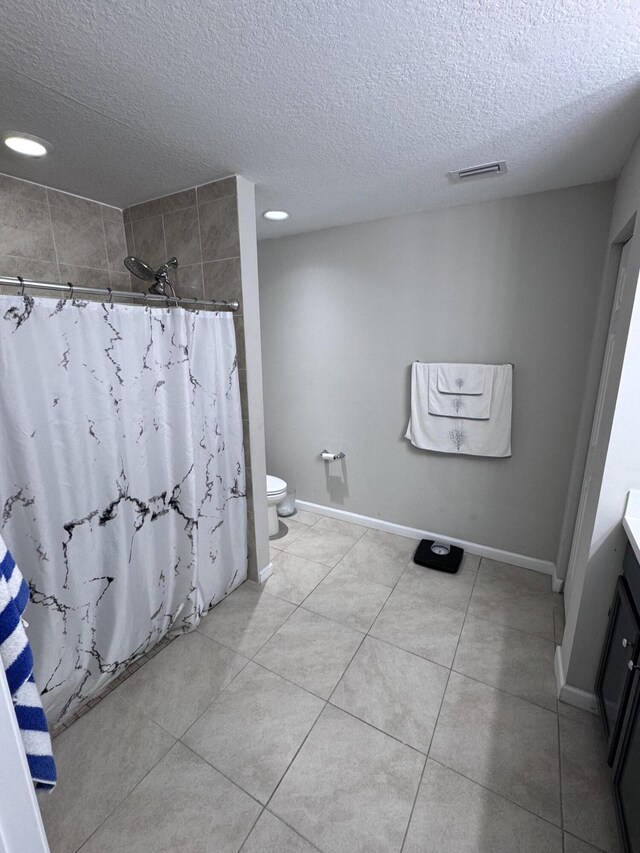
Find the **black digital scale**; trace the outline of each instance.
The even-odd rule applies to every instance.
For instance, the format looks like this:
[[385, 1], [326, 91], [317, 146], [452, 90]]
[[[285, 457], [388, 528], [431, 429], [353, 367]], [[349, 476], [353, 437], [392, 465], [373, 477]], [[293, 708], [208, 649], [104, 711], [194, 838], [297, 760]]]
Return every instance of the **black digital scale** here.
[[431, 540], [422, 540], [417, 548], [413, 558], [414, 563], [429, 568], [449, 573], [457, 573], [464, 554], [464, 550], [459, 547]]

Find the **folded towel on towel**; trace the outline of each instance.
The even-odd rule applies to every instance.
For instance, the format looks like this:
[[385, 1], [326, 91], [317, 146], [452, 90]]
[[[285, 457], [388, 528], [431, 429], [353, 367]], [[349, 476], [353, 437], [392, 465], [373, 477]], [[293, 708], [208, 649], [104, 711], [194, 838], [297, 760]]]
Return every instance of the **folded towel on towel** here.
[[418, 371], [428, 373], [428, 412], [432, 415], [470, 419], [488, 419], [490, 414], [494, 367], [493, 365], [476, 365], [484, 369], [483, 394], [469, 394], [462, 392], [453, 394], [440, 392], [438, 386], [439, 369], [443, 366], [447, 367], [451, 365], [418, 364]]
[[487, 370], [492, 365], [457, 363], [441, 363], [433, 365], [437, 372], [437, 389], [440, 393], [453, 394], [479, 395], [484, 393]]
[[511, 457], [512, 370], [512, 365], [494, 365], [489, 419], [480, 420], [445, 417], [429, 414], [429, 392], [428, 371], [424, 372], [425, 365], [414, 363], [412, 367], [411, 396], [411, 415], [405, 436], [417, 448], [441, 452], [494, 457]]
[[28, 587], [5, 544], [0, 536], [0, 661], [4, 668], [32, 779], [37, 788], [53, 788], [57, 777], [47, 722], [33, 675], [33, 657], [22, 620], [22, 616], [29, 599]]

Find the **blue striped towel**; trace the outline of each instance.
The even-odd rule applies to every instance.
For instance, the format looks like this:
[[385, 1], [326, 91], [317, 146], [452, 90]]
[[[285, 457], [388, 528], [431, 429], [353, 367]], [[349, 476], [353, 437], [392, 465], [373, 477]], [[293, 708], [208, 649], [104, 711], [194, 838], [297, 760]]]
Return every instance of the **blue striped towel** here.
[[20, 571], [0, 535], [0, 660], [4, 668], [26, 754], [31, 776], [36, 788], [50, 789], [55, 785], [57, 777], [47, 722], [33, 675], [33, 657], [21, 617], [29, 600], [29, 591]]

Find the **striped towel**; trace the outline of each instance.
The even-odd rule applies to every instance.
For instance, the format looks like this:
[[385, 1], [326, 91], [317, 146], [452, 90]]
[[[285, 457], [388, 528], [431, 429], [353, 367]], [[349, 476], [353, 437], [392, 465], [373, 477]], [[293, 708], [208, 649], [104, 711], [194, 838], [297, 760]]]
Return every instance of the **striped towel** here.
[[21, 617], [29, 600], [29, 591], [20, 571], [0, 535], [0, 660], [4, 668], [26, 754], [31, 776], [36, 788], [50, 789], [55, 785], [57, 777], [47, 722], [33, 675], [33, 657]]

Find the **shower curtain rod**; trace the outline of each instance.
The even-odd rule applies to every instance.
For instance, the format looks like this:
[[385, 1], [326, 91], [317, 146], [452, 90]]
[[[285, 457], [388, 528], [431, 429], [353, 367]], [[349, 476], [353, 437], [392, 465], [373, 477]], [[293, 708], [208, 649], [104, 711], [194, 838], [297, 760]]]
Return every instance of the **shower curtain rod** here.
[[237, 312], [239, 308], [239, 301], [217, 301], [192, 298], [172, 297], [168, 296], [100, 288], [94, 288], [79, 286], [74, 286], [71, 282], [65, 283], [59, 283], [31, 280], [18, 276], [14, 277], [0, 276], [0, 284], [7, 285], [20, 288], [20, 294], [23, 295], [25, 287], [47, 290], [67, 290], [63, 298], [73, 298], [75, 294], [105, 294], [105, 302], [112, 302], [113, 298], [132, 299], [144, 301], [145, 304], [156, 303], [162, 303], [167, 306], [200, 307], [216, 310]]

